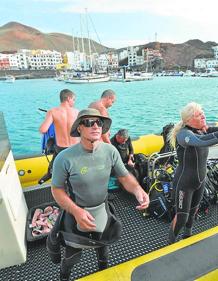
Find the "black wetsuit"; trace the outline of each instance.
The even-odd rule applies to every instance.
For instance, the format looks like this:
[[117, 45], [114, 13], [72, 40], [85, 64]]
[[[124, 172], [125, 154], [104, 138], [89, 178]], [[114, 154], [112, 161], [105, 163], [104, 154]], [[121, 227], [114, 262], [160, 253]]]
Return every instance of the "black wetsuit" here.
[[[138, 180], [139, 175], [138, 171], [133, 167], [129, 165], [128, 166], [129, 156], [130, 154], [134, 154], [131, 138], [129, 136], [125, 143], [121, 144], [116, 140], [116, 135], [114, 135], [110, 140], [112, 145], [116, 147], [118, 151], [125, 166], [130, 173], [132, 173]], [[113, 176], [113, 173], [112, 174]]]
[[119, 153], [124, 164], [128, 164], [129, 156], [129, 155], [134, 153], [133, 150], [132, 142], [131, 141], [130, 137], [127, 139], [125, 143], [121, 144], [116, 140], [116, 135], [111, 138], [111, 144], [115, 146], [119, 152]]
[[213, 145], [218, 143], [218, 127], [211, 127], [204, 133], [196, 129], [186, 126], [180, 130], [176, 138], [176, 148], [179, 164], [176, 170], [174, 181], [174, 186], [176, 189], [176, 209], [177, 219], [174, 231], [175, 239], [183, 227], [187, 227], [186, 228], [191, 230], [194, 219], [195, 214], [198, 208], [200, 202], [203, 195], [204, 187], [204, 183], [206, 175], [206, 170], [207, 159], [209, 151], [209, 146]]

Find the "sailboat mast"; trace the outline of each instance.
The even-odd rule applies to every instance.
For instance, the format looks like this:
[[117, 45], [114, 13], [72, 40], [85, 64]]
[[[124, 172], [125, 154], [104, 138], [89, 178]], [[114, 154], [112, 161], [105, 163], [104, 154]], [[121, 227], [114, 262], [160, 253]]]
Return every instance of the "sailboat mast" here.
[[87, 64], [85, 51], [84, 44], [83, 28], [82, 16], [80, 13], [80, 29], [81, 33], [82, 47], [82, 59], [84, 66], [84, 70], [87, 70]]
[[146, 54], [146, 72], [148, 72], [148, 49], [147, 47]]
[[80, 54], [80, 46], [79, 33], [77, 35], [77, 49]]
[[73, 53], [75, 50], [75, 43], [74, 39], [73, 28], [72, 31], [72, 43], [73, 47], [72, 45]]
[[86, 25], [87, 29], [88, 41], [89, 50], [90, 64], [91, 70], [93, 70], [92, 67], [92, 63], [93, 65], [92, 61], [91, 46], [90, 38], [89, 34], [88, 21], [87, 8], [85, 9], [86, 15]]
[[80, 29], [81, 33], [82, 45], [82, 52], [85, 53], [84, 44], [83, 31], [82, 18], [80, 14]]

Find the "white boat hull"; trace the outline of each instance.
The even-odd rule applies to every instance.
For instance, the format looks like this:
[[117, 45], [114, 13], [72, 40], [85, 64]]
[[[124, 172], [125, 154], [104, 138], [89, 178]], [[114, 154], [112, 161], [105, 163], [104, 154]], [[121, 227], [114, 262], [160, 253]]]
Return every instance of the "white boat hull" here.
[[124, 78], [120, 76], [111, 76], [110, 80], [112, 81], [121, 82], [130, 82], [139, 81], [152, 80], [153, 78], [153, 73], [140, 73], [139, 75], [129, 74], [126, 75], [126, 78]]
[[111, 79], [110, 78], [109, 76], [104, 76], [106, 77], [93, 77], [81, 78], [69, 79], [65, 80], [66, 83], [77, 84], [92, 83], [96, 83], [107, 82]]
[[8, 76], [6, 76], [5, 79], [5, 83], [14, 83], [15, 81], [15, 77], [10, 75]]

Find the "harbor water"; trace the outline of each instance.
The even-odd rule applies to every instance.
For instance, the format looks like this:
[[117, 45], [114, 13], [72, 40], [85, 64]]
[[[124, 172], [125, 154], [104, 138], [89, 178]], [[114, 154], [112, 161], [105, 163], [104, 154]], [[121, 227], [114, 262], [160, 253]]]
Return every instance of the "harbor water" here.
[[171, 122], [176, 123], [179, 119], [179, 111], [185, 104], [191, 101], [195, 101], [203, 105], [208, 121], [218, 121], [218, 107], [217, 102], [218, 82], [218, 78], [184, 77], [155, 77], [153, 80], [127, 83], [117, 82], [111, 82], [103, 83], [74, 85], [48, 79], [18, 80], [13, 83], [5, 83], [0, 80], [0, 109], [4, 114], [5, 119], [13, 152], [15, 156], [37, 153], [41, 150], [41, 136], [38, 130], [41, 123], [45, 117], [45, 113], [38, 110], [38, 108], [48, 109], [55, 106], [59, 105], [59, 92], [66, 87], [76, 93], [76, 101], [75, 106], [79, 109], [86, 108], [90, 102], [99, 99], [102, 93], [106, 89], [113, 89], [117, 95], [117, 100], [109, 110], [110, 115], [113, 121], [111, 129], [111, 136], [120, 128], [127, 128], [133, 138], [143, 135], [153, 133], [160, 133], [164, 125]]

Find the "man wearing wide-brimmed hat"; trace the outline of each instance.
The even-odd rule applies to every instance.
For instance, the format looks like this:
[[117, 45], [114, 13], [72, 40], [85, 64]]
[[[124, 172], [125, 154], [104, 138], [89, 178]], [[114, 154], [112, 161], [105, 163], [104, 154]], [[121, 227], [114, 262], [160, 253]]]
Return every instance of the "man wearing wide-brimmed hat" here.
[[[103, 269], [107, 267], [108, 253], [108, 246], [120, 238], [121, 230], [121, 225], [107, 200], [109, 178], [111, 173], [112, 168], [120, 182], [126, 190], [134, 194], [139, 203], [136, 208], [140, 210], [148, 207], [149, 201], [149, 197], [130, 173], [126, 169], [116, 148], [109, 144], [100, 141], [101, 135], [105, 133], [109, 130], [111, 123], [111, 119], [101, 115], [99, 111], [95, 109], [90, 108], [80, 111], [77, 118], [73, 124], [71, 130], [71, 136], [76, 137], [80, 136], [80, 143], [77, 144], [59, 153], [54, 162], [52, 181], [52, 193], [55, 199], [64, 211], [58, 219], [47, 240], [47, 247], [49, 255], [54, 263], [59, 263], [61, 258], [59, 242], [62, 241], [66, 247], [65, 256], [61, 263], [61, 280], [69, 280], [71, 269], [80, 259], [82, 248], [95, 248], [97, 253], [99, 268]], [[65, 182], [68, 182], [68, 192], [65, 190]]]

